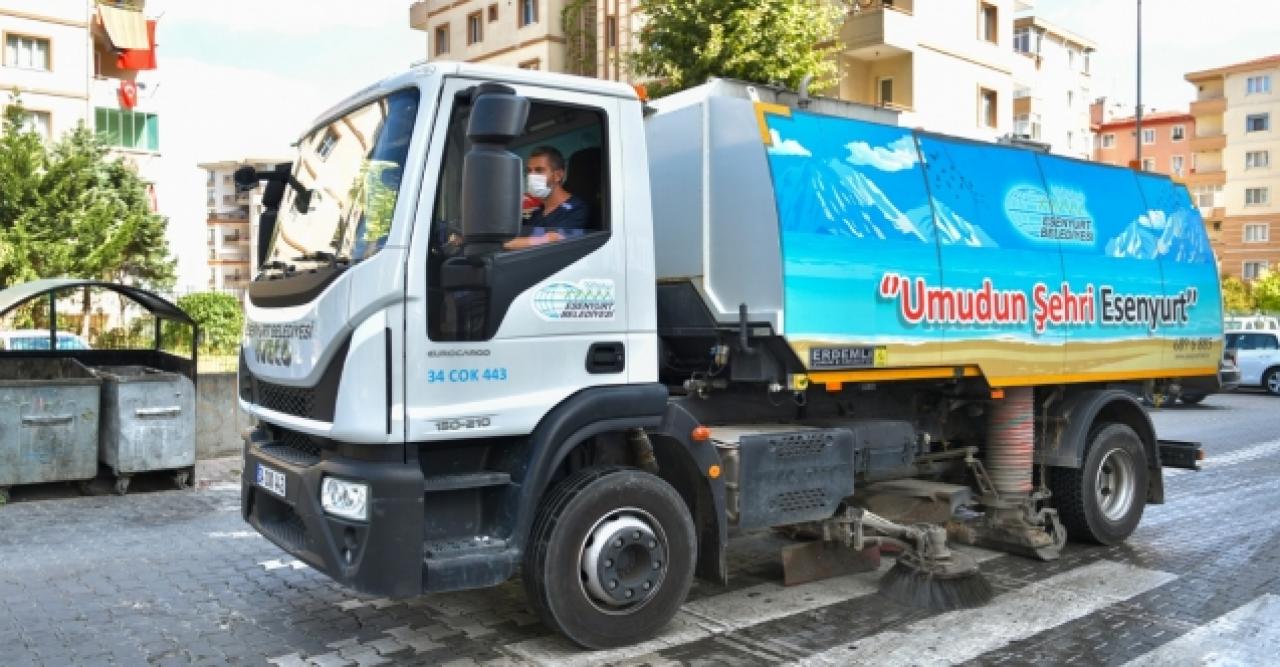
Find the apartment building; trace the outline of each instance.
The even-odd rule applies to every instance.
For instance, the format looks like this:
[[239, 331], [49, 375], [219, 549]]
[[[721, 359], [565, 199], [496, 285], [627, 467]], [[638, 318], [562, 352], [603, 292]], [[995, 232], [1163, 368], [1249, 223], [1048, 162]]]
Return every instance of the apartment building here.
[[1280, 159], [1280, 101], [1280, 54], [1273, 56], [1185, 74], [1185, 79], [1196, 86], [1197, 94], [1190, 110], [1197, 124], [1189, 145], [1193, 155], [1192, 170], [1186, 179], [1209, 224], [1219, 228], [1217, 249], [1221, 273], [1251, 280], [1280, 265], [1280, 169], [1274, 162]]
[[840, 33], [842, 48], [838, 56], [840, 82], [835, 93], [845, 100], [894, 108], [901, 112], [900, 123], [990, 142], [1013, 132], [1014, 58], [1021, 58], [1013, 50], [1014, 14], [1034, 7], [1028, 0], [977, 0], [969, 3], [952, 0], [855, 0], [856, 9], [847, 16]]
[[554, 71], [568, 71], [566, 40], [561, 15], [567, 0], [427, 0], [412, 3], [410, 7], [410, 26], [425, 32], [428, 58], [475, 62]]
[[[1138, 136], [1137, 123], [1135, 116], [1108, 116], [1104, 111], [1105, 99], [1091, 104], [1095, 137], [1092, 160], [1120, 166], [1134, 166], [1146, 171], [1163, 173], [1181, 179], [1187, 178], [1190, 174], [1192, 153], [1190, 144], [1195, 132], [1195, 116], [1185, 111], [1161, 111], [1143, 114], [1141, 136]], [[1140, 164], [1134, 164], [1140, 140], [1142, 157]]]
[[206, 172], [207, 208], [206, 241], [208, 272], [208, 287], [212, 289], [242, 291], [257, 270], [258, 221], [262, 212], [261, 187], [245, 192], [237, 191], [233, 177], [235, 170], [245, 165], [251, 165], [261, 171], [272, 170], [277, 164], [288, 160], [269, 158], [248, 158], [244, 159], [200, 163], [198, 167]]
[[0, 65], [0, 103], [8, 105], [7, 96], [16, 90], [27, 113], [29, 125], [48, 139], [54, 139], [82, 123], [96, 131], [118, 155], [134, 165], [150, 189], [153, 209], [164, 215], [160, 194], [166, 189], [163, 182], [172, 175], [161, 166], [159, 108], [160, 75], [156, 59], [155, 41], [156, 19], [147, 19], [144, 0], [127, 3], [109, 0], [5, 0], [0, 6], [0, 36], [4, 48]]
[[1044, 143], [1056, 154], [1085, 159], [1092, 157], [1093, 150], [1090, 124], [1091, 78], [1091, 60], [1097, 45], [1090, 40], [1035, 16], [1023, 16], [1013, 21], [1013, 51], [1022, 57], [1015, 59], [1013, 102], [1013, 133], [1020, 138]]

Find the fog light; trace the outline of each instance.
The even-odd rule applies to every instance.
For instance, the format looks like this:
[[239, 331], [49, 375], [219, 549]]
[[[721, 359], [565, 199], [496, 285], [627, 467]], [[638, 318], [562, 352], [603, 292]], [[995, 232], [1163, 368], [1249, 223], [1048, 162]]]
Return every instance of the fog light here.
[[321, 493], [322, 507], [329, 514], [349, 519], [363, 521], [367, 519], [368, 490], [367, 484], [360, 482], [353, 482], [332, 477], [325, 477], [322, 482]]

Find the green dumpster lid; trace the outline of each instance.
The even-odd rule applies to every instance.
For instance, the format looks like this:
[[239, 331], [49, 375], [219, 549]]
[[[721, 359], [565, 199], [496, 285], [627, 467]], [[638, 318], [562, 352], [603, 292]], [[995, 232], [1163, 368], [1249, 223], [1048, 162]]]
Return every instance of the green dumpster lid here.
[[68, 278], [46, 278], [16, 285], [0, 292], [0, 316], [30, 300], [48, 293], [71, 288], [98, 287], [111, 290], [126, 296], [149, 310], [154, 316], [194, 325], [194, 321], [185, 312], [169, 301], [148, 290], [139, 287], [103, 281]]

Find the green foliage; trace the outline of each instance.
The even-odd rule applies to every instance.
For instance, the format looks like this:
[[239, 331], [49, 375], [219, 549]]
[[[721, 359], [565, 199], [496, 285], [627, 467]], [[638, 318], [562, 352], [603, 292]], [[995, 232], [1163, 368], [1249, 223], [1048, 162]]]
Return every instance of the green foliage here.
[[1238, 278], [1231, 276], [1222, 276], [1221, 286], [1224, 311], [1229, 314], [1239, 314], [1252, 313], [1257, 307], [1257, 303], [1248, 284]]
[[1268, 312], [1280, 311], [1280, 272], [1269, 272], [1254, 282], [1251, 287], [1251, 292], [1258, 309]]
[[830, 88], [837, 82], [836, 60], [838, 31], [844, 15], [837, 4], [818, 0], [642, 0], [640, 10], [647, 19], [639, 34], [640, 50], [632, 56], [631, 64], [636, 74], [658, 79], [649, 89], [655, 95], [666, 94], [701, 84], [709, 77], [724, 77], [796, 88], [807, 74], [812, 76], [811, 88], [815, 90]]
[[24, 129], [24, 111], [16, 95], [5, 109], [0, 136], [0, 288], [40, 277], [73, 277], [110, 280], [164, 288], [173, 284], [175, 265], [168, 255], [165, 233], [167, 221], [151, 212], [146, 185], [127, 162], [110, 156], [102, 141], [82, 125], [47, 146], [35, 133]]
[[[243, 328], [244, 318], [240, 302], [232, 295], [216, 292], [200, 292], [185, 295], [177, 299], [176, 305], [188, 314], [199, 326], [202, 338], [199, 350], [201, 354], [229, 355], [237, 353]], [[162, 348], [183, 353], [189, 353], [191, 329], [185, 326], [164, 326], [162, 330]]]

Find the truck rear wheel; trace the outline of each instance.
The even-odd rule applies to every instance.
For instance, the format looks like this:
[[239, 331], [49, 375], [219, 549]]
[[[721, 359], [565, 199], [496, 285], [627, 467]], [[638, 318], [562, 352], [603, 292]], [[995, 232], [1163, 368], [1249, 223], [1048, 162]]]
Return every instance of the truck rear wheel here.
[[1144, 510], [1148, 483], [1147, 461], [1142, 440], [1132, 428], [1125, 424], [1107, 423], [1093, 428], [1081, 468], [1049, 468], [1049, 481], [1056, 508], [1069, 536], [1078, 541], [1090, 541], [1105, 545], [1113, 545], [1123, 541], [1136, 529]]
[[523, 581], [530, 602], [544, 623], [578, 645], [595, 650], [632, 644], [653, 636], [672, 620], [690, 589], [696, 556], [696, 541], [693, 521], [681, 496], [661, 478], [635, 469], [611, 467], [585, 469], [566, 478], [545, 497], [536, 516], [525, 555]]

